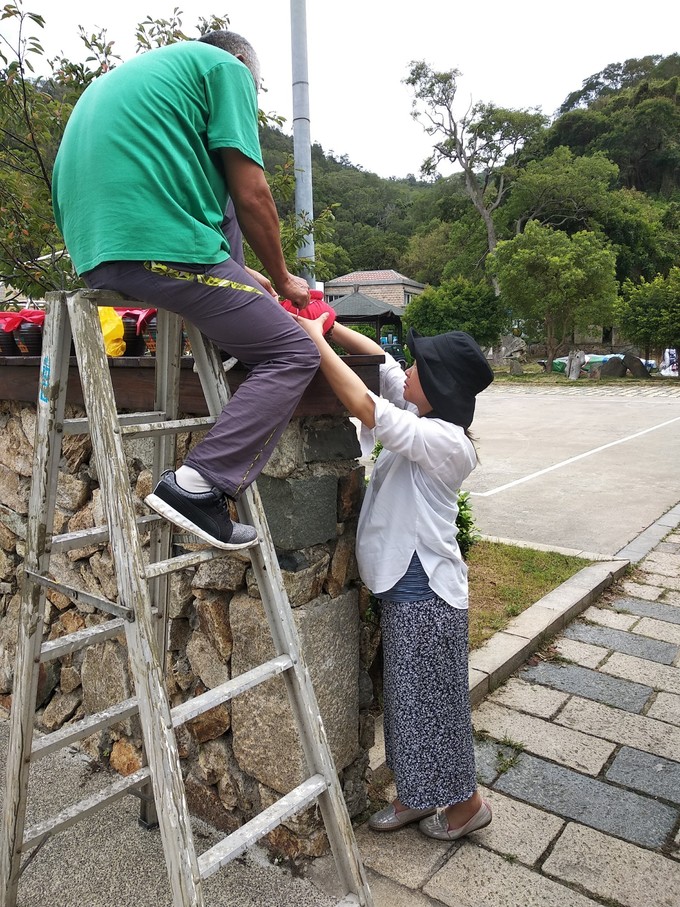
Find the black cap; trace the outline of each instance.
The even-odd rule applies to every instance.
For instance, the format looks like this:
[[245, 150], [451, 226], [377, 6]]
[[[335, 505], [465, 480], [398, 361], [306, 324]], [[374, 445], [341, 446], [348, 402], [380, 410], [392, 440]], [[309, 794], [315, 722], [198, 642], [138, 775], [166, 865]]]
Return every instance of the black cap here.
[[417, 363], [419, 379], [427, 400], [433, 408], [435, 416], [466, 428], [472, 424], [475, 408], [475, 396], [493, 381], [493, 372], [477, 342], [467, 332], [453, 331], [431, 337], [423, 337], [411, 327], [407, 339], [407, 344]]

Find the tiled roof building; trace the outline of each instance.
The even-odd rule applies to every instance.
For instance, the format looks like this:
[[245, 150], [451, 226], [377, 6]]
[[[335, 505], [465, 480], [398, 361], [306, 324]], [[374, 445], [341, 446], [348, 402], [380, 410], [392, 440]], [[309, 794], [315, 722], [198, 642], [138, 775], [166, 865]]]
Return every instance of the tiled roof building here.
[[423, 292], [425, 285], [414, 281], [394, 270], [376, 270], [372, 271], [355, 271], [332, 280], [325, 283], [325, 300], [331, 304], [341, 298], [354, 293], [360, 293], [365, 296], [380, 300], [398, 309], [402, 309], [416, 296]]

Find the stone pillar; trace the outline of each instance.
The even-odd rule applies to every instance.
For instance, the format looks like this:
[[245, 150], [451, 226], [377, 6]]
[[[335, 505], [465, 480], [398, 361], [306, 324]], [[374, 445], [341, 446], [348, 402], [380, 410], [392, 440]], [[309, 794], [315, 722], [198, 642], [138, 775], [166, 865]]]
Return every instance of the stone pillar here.
[[[310, 673], [337, 770], [351, 779], [357, 770], [365, 772], [366, 754], [360, 743], [360, 617], [354, 549], [356, 520], [363, 490], [363, 469], [355, 463], [360, 454], [355, 429], [347, 418], [325, 417], [292, 421], [258, 483], [274, 542], [280, 555], [280, 561], [301, 644]], [[232, 732], [234, 756], [243, 773], [259, 781], [261, 802], [266, 803], [291, 790], [308, 775], [288, 703], [283, 678], [277, 678], [237, 699], [232, 706]], [[234, 640], [232, 671], [237, 675], [272, 657], [274, 653], [259, 595], [249, 570], [247, 594], [232, 597], [229, 614]], [[294, 833], [300, 831], [300, 819], [287, 824], [291, 835], [278, 831], [278, 846], [315, 855], [325, 844], [317, 829], [307, 828], [303, 844]], [[351, 815], [364, 810], [367, 796], [349, 780], [345, 787]]]

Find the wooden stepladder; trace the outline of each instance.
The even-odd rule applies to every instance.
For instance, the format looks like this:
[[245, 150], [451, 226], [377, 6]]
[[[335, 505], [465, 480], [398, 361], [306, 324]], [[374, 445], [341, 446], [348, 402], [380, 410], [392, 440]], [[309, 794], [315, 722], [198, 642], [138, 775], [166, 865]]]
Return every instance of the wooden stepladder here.
[[[372, 900], [300, 645], [259, 493], [252, 485], [239, 502], [239, 519], [256, 527], [259, 543], [249, 551], [277, 655], [273, 659], [171, 710], [164, 682], [167, 597], [169, 574], [227, 554], [211, 547], [172, 556], [172, 526], [157, 515], [136, 516], [123, 447], [124, 437], [154, 437], [154, 482], [164, 469], [174, 467], [176, 434], [210, 427], [230, 396], [219, 353], [193, 326], [185, 325], [211, 417], [179, 420], [179, 396], [181, 324], [177, 316], [159, 309], [156, 366], [156, 399], [154, 412], [118, 415], [97, 307], [131, 304], [116, 294], [100, 291], [48, 294], [37, 413], [35, 457], [27, 529], [24, 585], [13, 696], [0, 855], [0, 907], [15, 907], [22, 866], [49, 837], [128, 793], [148, 791], [153, 797], [142, 798], [142, 821], [159, 825], [175, 907], [204, 907], [202, 882], [288, 818], [318, 802], [345, 895], [342, 903], [372, 907]], [[295, 789], [201, 855], [196, 855], [174, 728], [278, 674], [284, 677], [309, 776]], [[126, 718], [138, 714], [144, 740], [145, 766], [33, 827], [25, 827], [30, 764]], [[135, 697], [33, 740], [35, 703], [40, 665], [125, 632]], [[107, 526], [52, 537], [59, 465], [63, 435], [90, 433]], [[50, 554], [100, 542], [109, 543], [118, 585], [117, 602], [54, 581], [49, 575]], [[76, 602], [86, 602], [111, 615], [107, 622], [43, 643], [45, 589], [57, 590]], [[71, 339], [75, 346], [87, 418], [64, 419]], [[152, 530], [148, 564], [143, 557], [139, 529]]]

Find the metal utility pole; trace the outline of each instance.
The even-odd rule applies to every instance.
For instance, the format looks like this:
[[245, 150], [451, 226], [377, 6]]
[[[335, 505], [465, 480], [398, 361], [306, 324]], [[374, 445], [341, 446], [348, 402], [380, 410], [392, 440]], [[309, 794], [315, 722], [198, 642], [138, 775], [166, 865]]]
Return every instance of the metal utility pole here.
[[[291, 36], [292, 58], [293, 116], [294, 160], [296, 182], [295, 193], [295, 208], [298, 221], [305, 215], [311, 218], [313, 214], [313, 202], [308, 72], [306, 15], [306, 0], [291, 0]], [[311, 233], [306, 236], [305, 244], [298, 250], [298, 257], [314, 260], [314, 239]], [[313, 289], [315, 285], [313, 274], [306, 267], [301, 273]]]

